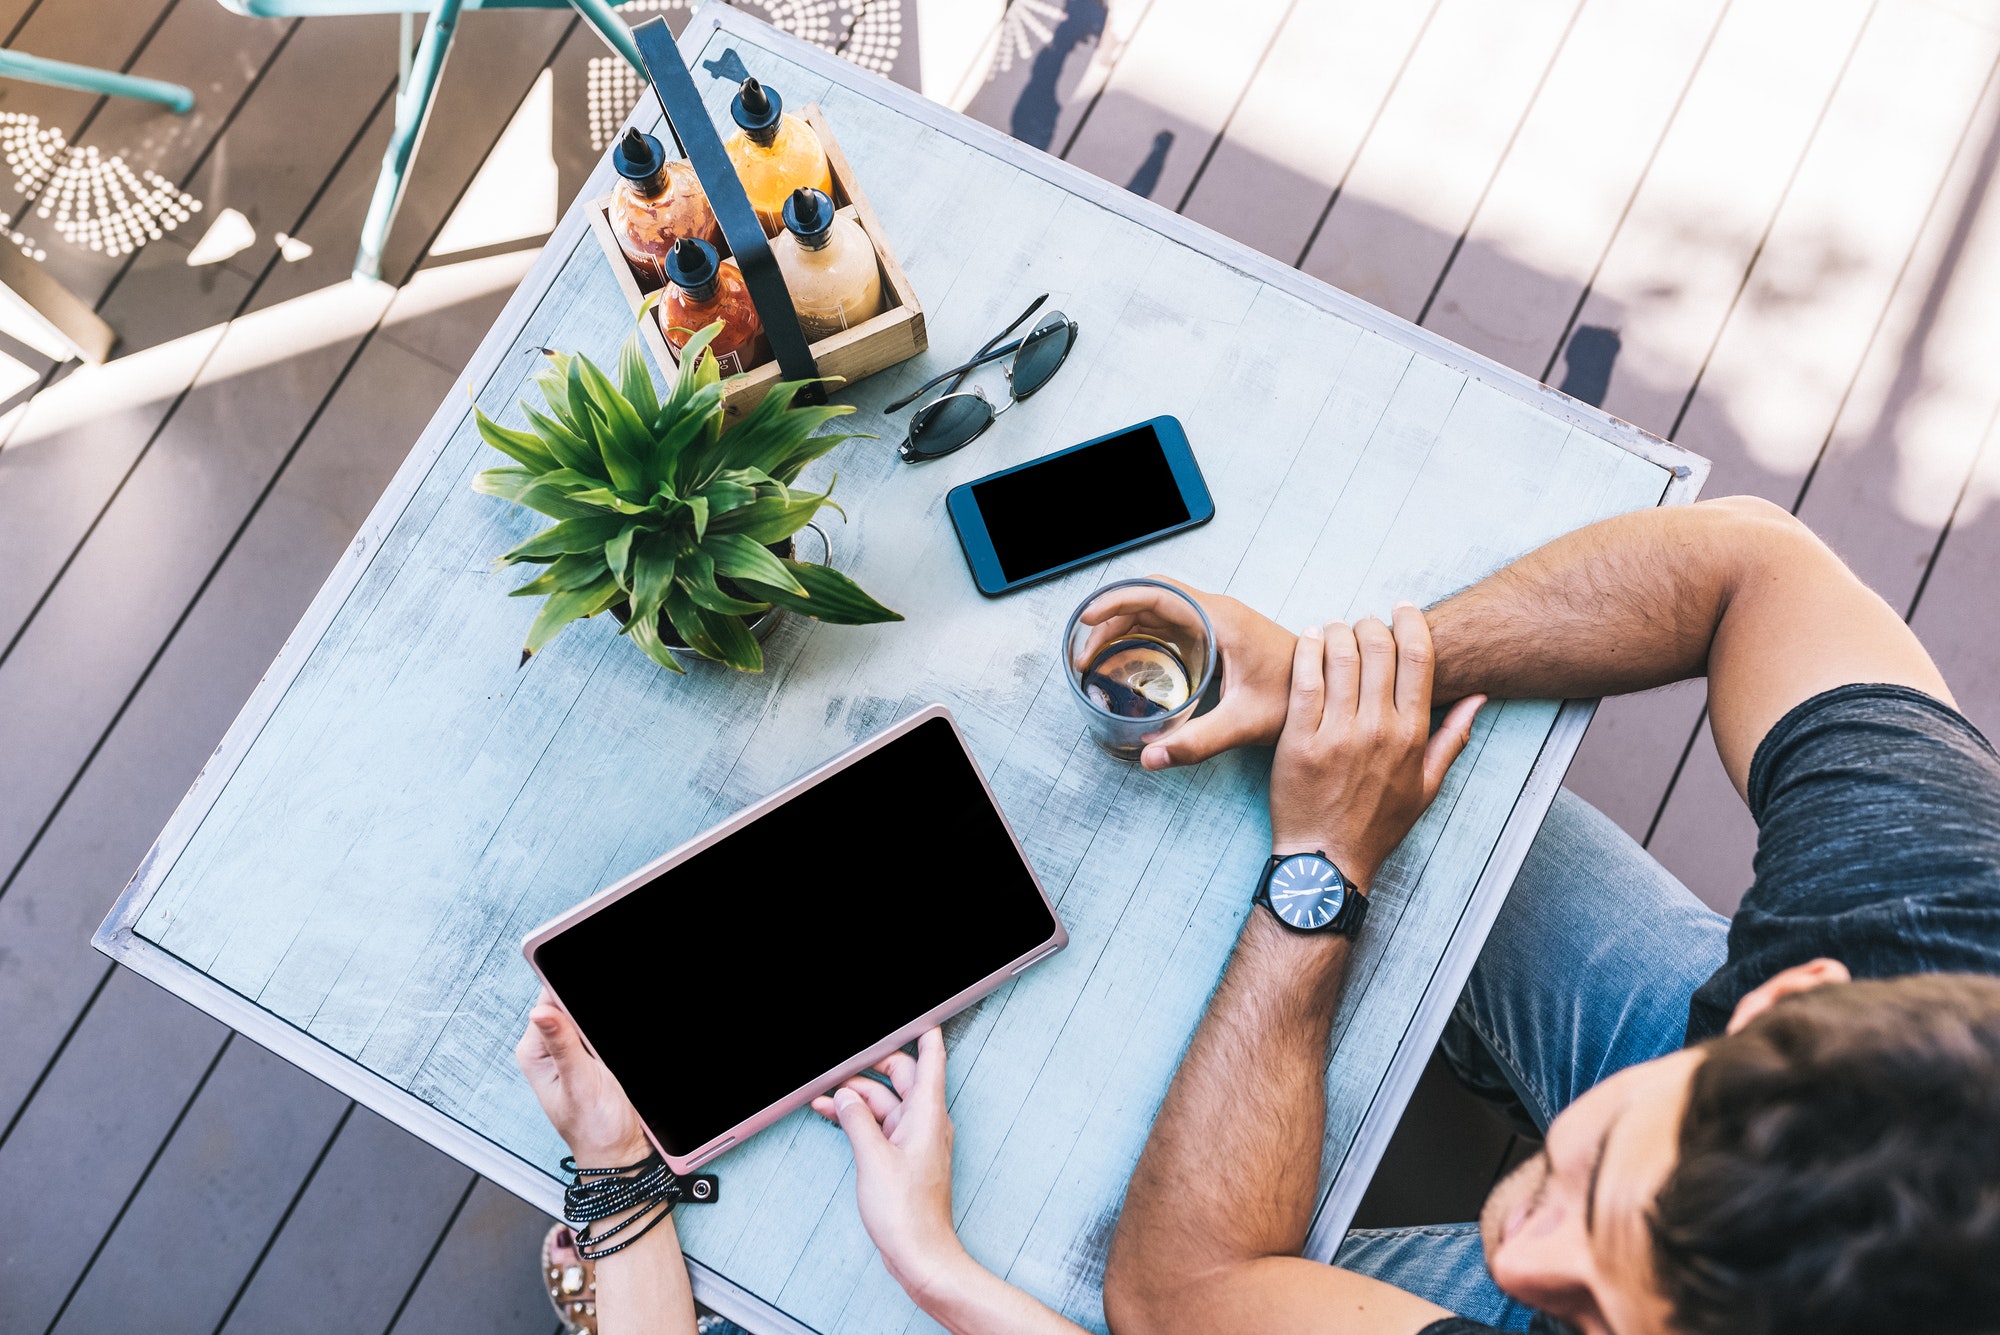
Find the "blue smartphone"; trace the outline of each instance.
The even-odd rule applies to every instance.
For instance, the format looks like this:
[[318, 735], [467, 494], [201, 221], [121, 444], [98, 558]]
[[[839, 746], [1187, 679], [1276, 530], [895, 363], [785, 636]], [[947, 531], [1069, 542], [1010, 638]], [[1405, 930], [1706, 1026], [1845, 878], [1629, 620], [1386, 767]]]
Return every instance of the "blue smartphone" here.
[[946, 505], [979, 591], [989, 597], [1002, 594], [1211, 520], [1215, 505], [1179, 421], [1164, 415], [952, 488]]

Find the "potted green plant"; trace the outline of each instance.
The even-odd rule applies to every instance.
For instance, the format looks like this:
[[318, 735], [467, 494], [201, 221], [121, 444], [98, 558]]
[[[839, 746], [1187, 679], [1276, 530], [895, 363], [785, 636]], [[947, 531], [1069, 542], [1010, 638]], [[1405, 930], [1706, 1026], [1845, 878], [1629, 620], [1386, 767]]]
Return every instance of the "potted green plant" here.
[[481, 438], [516, 464], [479, 473], [474, 489], [533, 509], [558, 521], [497, 558], [501, 566], [529, 563], [547, 568], [511, 595], [545, 598], [522, 649], [522, 665], [568, 623], [611, 610], [633, 642], [664, 669], [685, 671], [671, 649], [680, 647], [743, 671], [761, 671], [764, 655], [750, 624], [780, 608], [834, 624], [865, 624], [902, 619], [831, 567], [793, 559], [792, 537], [830, 502], [830, 493], [795, 489], [800, 471], [852, 435], [815, 433], [852, 406], [793, 407], [792, 399], [808, 381], [780, 383], [735, 426], [723, 430], [722, 383], [716, 361], [705, 349], [721, 327], [720, 321], [690, 338], [666, 398], [657, 396], [635, 332], [622, 348], [616, 384], [586, 357], [547, 351], [549, 365], [534, 378], [547, 403], [546, 414], [522, 402], [532, 430], [508, 429], [475, 408]]

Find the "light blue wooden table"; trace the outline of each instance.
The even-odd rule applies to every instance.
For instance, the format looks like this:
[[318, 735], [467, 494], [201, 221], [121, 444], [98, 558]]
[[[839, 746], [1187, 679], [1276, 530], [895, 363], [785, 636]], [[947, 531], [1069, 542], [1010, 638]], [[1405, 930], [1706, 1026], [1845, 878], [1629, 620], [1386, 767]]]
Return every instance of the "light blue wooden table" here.
[[[534, 610], [488, 562], [540, 521], [468, 489], [472, 473], [495, 462], [473, 433], [469, 397], [513, 423], [541, 344], [612, 358], [631, 319], [578, 206], [570, 212], [98, 934], [99, 947], [545, 1209], [556, 1208], [558, 1146], [510, 1056], [536, 988], [517, 943], [537, 923], [926, 702], [953, 708], [1072, 934], [1072, 947], [949, 1026], [958, 1219], [974, 1255], [1080, 1322], [1101, 1329], [1101, 1264], [1130, 1167], [1245, 912], [1267, 842], [1262, 751], [1155, 776], [1104, 757], [1084, 738], [1054, 654], [1065, 613], [1096, 582], [1156, 568], [1237, 596], [1292, 625], [1439, 598], [1547, 539], [1608, 514], [1692, 499], [1706, 470], [1698, 459], [721, 6], [708, 6], [682, 40], [695, 62], [730, 49], [791, 101], [824, 107], [927, 308], [932, 352], [843, 392], [882, 440], [849, 442], [825, 462], [853, 522], [832, 528], [837, 562], [908, 621], [869, 629], [783, 624], [760, 677], [703, 666], [682, 679], [658, 671], [601, 623], [572, 628], [520, 672], [517, 651]], [[1315, 1255], [1336, 1246], [1590, 716], [1589, 703], [1516, 702], [1486, 709], [1446, 791], [1384, 872], [1338, 1021]], [[854, 1212], [849, 1154], [838, 1132], [801, 1113], [719, 1160], [724, 1202], [680, 1217], [700, 1296], [756, 1330], [887, 1331], [927, 1328], [875, 1260]], [[1216, 520], [1159, 546], [997, 601], [974, 592], [941, 504], [947, 488], [970, 477], [1165, 411], [1182, 418], [1216, 496]], [[1044, 289], [1081, 325], [1080, 345], [1059, 377], [971, 448], [929, 466], [901, 465], [881, 405], [975, 347]], [[884, 794], [885, 824], [921, 816], [896, 794]], [[661, 973], [661, 1005], [700, 979]], [[728, 92], [696, 67], [718, 115]], [[582, 198], [609, 188], [606, 164]]]

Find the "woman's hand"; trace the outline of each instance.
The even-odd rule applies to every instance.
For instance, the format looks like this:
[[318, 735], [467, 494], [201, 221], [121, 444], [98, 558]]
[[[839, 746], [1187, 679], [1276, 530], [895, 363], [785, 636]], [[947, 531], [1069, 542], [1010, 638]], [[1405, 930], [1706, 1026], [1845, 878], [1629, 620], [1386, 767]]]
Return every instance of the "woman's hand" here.
[[1363, 890], [1440, 791], [1448, 769], [1466, 745], [1482, 696], [1471, 696], [1455, 704], [1434, 734], [1430, 730], [1433, 643], [1424, 614], [1406, 601], [1394, 609], [1394, 630], [1371, 616], [1351, 627], [1338, 621], [1308, 628], [1298, 641], [1292, 666], [1288, 717], [1274, 755], [1269, 795], [1274, 854], [1322, 851]]
[[584, 1046], [580, 1031], [545, 988], [530, 1014], [527, 1028], [516, 1049], [517, 1062], [548, 1118], [570, 1148], [578, 1164], [587, 1167], [612, 1167], [638, 1163], [654, 1152], [639, 1117], [621, 1086], [605, 1065]]
[[[1152, 576], [1184, 591], [1202, 607], [1214, 630], [1223, 673], [1222, 693], [1217, 706], [1143, 749], [1141, 764], [1150, 771], [1196, 763], [1238, 746], [1275, 744], [1284, 726], [1295, 636], [1237, 599], [1197, 589], [1162, 575]], [[1093, 607], [1083, 621], [1099, 628], [1087, 643], [1086, 656], [1140, 622], [1163, 595], [1139, 586], [1126, 591], [1122, 598]]]
[[934, 1028], [920, 1036], [916, 1058], [898, 1050], [874, 1066], [892, 1082], [893, 1090], [866, 1076], [855, 1076], [828, 1095], [813, 1100], [813, 1109], [842, 1128], [851, 1143], [856, 1164], [858, 1207], [864, 1224], [893, 1277], [920, 1303], [939, 1288], [948, 1274], [970, 1262], [953, 1229], [951, 1194], [953, 1128], [945, 1104], [945, 1048], [941, 1030]]

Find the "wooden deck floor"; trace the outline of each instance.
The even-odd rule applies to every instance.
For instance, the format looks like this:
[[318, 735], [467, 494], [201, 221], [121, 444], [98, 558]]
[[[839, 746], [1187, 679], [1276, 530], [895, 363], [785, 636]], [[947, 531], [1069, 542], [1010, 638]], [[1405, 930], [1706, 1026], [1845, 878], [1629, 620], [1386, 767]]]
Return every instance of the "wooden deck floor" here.
[[[106, 368], [58, 368], [0, 337], [35, 379], [0, 416], [0, 530], [13, 568], [0, 593], [0, 1148], [0, 1329], [25, 1332], [548, 1331], [530, 1260], [544, 1221], [494, 1187], [91, 952], [87, 939], [524, 270], [527, 242], [433, 256], [432, 243], [522, 102], [549, 71], [559, 198], [566, 200], [594, 156], [586, 103], [598, 41], [563, 12], [467, 15], [377, 290], [343, 281], [390, 121], [396, 67], [394, 19], [242, 20], [210, 0], [0, 0], [0, 46], [190, 82], [200, 101], [188, 118], [28, 85], [0, 83], [0, 135], [50, 129], [182, 188], [202, 211], [133, 255], [73, 245], [20, 188], [0, 187], [0, 210], [125, 340]], [[1064, 18], [1018, 0], [1008, 30], [1030, 40], [990, 82], [966, 56], [923, 54], [932, 91], [1030, 142], [1715, 459], [1709, 493], [1755, 492], [1801, 513], [1918, 627], [1975, 722], [2000, 731], [2000, 508], [2000, 216], [1985, 205], [2000, 152], [2000, 3], [1986, 0], [1523, 0], [1502, 7], [1471, 0], [1068, 0]], [[1570, 778], [1714, 905], [1731, 908], [1748, 880], [1752, 829], [1713, 756], [1697, 686], [1606, 705]], [[1464, 1217], [1509, 1144], [1428, 1080], [1363, 1214], [1376, 1223]], [[216, 263], [188, 263], [228, 208], [257, 239]], [[895, 76], [914, 82], [923, 9], [905, 0]], [[860, 25], [830, 37], [880, 54]], [[860, 11], [883, 34], [889, 0]]]

